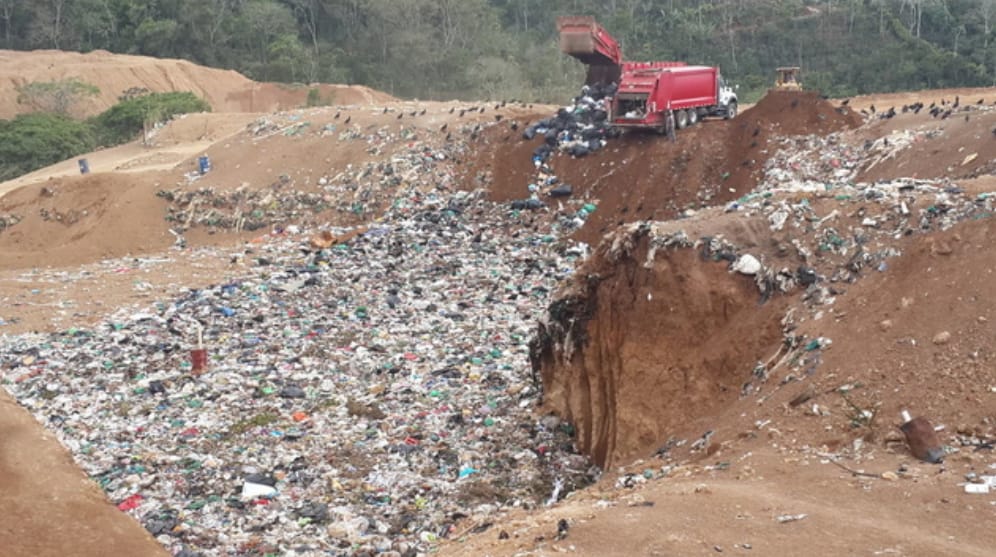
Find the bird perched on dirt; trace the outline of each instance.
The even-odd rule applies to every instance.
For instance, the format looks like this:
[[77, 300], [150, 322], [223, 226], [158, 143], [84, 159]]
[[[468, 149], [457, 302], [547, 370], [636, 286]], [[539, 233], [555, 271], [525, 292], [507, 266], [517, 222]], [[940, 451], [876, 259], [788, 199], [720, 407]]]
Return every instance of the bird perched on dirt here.
[[486, 108], [487, 107], [482, 106], [479, 111], [479, 112], [483, 114], [485, 112]]
[[876, 111], [876, 109], [874, 105], [873, 104], [869, 106], [870, 113], [871, 112], [873, 115]]
[[496, 122], [500, 122], [502, 120], [503, 116], [504, 115], [498, 114], [494, 116]]
[[455, 107], [451, 107], [450, 111], [449, 109], [449, 114], [453, 114], [455, 111]]
[[518, 122], [513, 121], [512, 123], [511, 121], [510, 127], [512, 131], [517, 131], [519, 127], [519, 126]]
[[569, 528], [569, 524], [566, 519], [560, 519], [558, 522], [556, 540], [563, 540], [567, 535]]
[[849, 103], [850, 99], [843, 99], [845, 100], [841, 101], [841, 106], [847, 106]]
[[396, 118], [396, 119], [401, 120], [403, 117], [404, 113], [399, 113]]
[[411, 117], [416, 117], [418, 113], [417, 111], [412, 111], [410, 114]]
[[344, 122], [344, 124], [349, 124], [351, 120], [351, 116], [348, 116]]
[[334, 117], [334, 119], [339, 119], [341, 114], [341, 112], [337, 112]]
[[420, 116], [424, 116], [426, 113], [427, 109], [423, 108], [421, 112], [419, 114]]
[[445, 123], [441, 126], [440, 131], [441, 132], [443, 132], [447, 130], [448, 124]]
[[752, 137], [757, 137], [759, 134], [761, 130], [760, 126], [756, 127], [752, 133]]
[[996, 135], [996, 128], [993, 128], [992, 133], [995, 137]]
[[459, 113], [459, 117], [463, 117], [465, 114], [465, 109], [461, 109]]
[[953, 109], [957, 109], [960, 104], [960, 100], [959, 96], [956, 95], [955, 100], [952, 106]]
[[984, 98], [980, 98], [976, 103], [977, 105], [981, 105], [984, 104]]
[[387, 114], [389, 110], [388, 107], [385, 107], [383, 110], [383, 114]]

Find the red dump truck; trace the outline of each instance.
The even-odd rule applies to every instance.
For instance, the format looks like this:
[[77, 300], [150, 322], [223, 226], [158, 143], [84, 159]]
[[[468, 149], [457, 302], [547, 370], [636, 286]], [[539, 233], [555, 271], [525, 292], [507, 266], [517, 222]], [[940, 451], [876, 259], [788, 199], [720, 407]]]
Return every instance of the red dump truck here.
[[690, 66], [682, 62], [625, 62], [618, 42], [591, 17], [571, 16], [557, 19], [561, 50], [588, 65], [587, 85], [616, 83], [617, 87], [608, 104], [610, 122], [616, 127], [648, 128], [671, 134], [676, 130], [692, 125], [707, 116], [734, 117], [737, 111], [737, 96], [733, 89], [727, 86], [716, 66]]
[[665, 130], [680, 129], [694, 124], [704, 117], [713, 116], [734, 117], [737, 109], [737, 100], [735, 92], [725, 85], [718, 67], [678, 65], [671, 63], [650, 63], [646, 64], [624, 64], [617, 91], [610, 104], [610, 119], [615, 126], [650, 128]]

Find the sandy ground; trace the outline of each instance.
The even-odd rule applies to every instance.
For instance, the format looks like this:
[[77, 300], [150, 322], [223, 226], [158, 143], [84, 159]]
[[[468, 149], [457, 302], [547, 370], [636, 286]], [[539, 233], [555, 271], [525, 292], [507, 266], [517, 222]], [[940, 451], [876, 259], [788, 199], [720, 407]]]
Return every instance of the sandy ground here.
[[[994, 331], [992, 225], [973, 223], [934, 239], [911, 240], [895, 271], [860, 285], [841, 303], [832, 331], [837, 347], [828, 353], [823, 388], [860, 377], [872, 385], [888, 416], [862, 458], [842, 464], [871, 475], [853, 475], [819, 456], [828, 448], [853, 444], [843, 400], [824, 401], [834, 417], [823, 419], [787, 404], [798, 392], [781, 388], [764, 408], [749, 399], [687, 424], [689, 431], [716, 429], [715, 451], [658, 479], [662, 462], [650, 459], [609, 470], [601, 483], [555, 506], [530, 513], [515, 511], [489, 526], [466, 522], [440, 547], [443, 555], [699, 555], [721, 553], [765, 555], [991, 555], [996, 539], [989, 525], [996, 517], [996, 498], [962, 493], [963, 474], [992, 465], [992, 452], [961, 453], [942, 468], [915, 462], [894, 439], [898, 405], [915, 403], [947, 428], [992, 429], [996, 380], [992, 380]], [[401, 102], [361, 88], [341, 89], [337, 106], [293, 113], [313, 131], [336, 125], [336, 134], [274, 135], [263, 138], [246, 130], [272, 110], [292, 107], [298, 92], [252, 83], [235, 73], [198, 68], [185, 62], [92, 54], [1, 52], [0, 107], [16, 111], [8, 93], [19, 79], [49, 79], [74, 75], [107, 75], [105, 104], [129, 86], [193, 88], [208, 97], [217, 113], [187, 116], [158, 131], [150, 148], [137, 143], [87, 155], [93, 174], [81, 178], [72, 160], [0, 186], [0, 213], [19, 212], [26, 219], [0, 236], [0, 335], [89, 325], [180, 291], [239, 276], [242, 261], [230, 257], [259, 234], [191, 233], [191, 250], [176, 251], [155, 190], [180, 184], [200, 154], [209, 154], [217, 169], [195, 186], [268, 188], [285, 174], [298, 188], [391, 155], [337, 139], [346, 122], [360, 132], [414, 133], [412, 141], [441, 142], [449, 134], [468, 139], [476, 128], [490, 123], [456, 167], [464, 180], [490, 184], [496, 200], [523, 198], [534, 144], [520, 141], [508, 122], [524, 124], [552, 111], [550, 107]], [[664, 146], [646, 137], [629, 138], [563, 172], [586, 198], [601, 203], [585, 239], [595, 242], [621, 219], [670, 218], [702, 201], [687, 183], [729, 176], [710, 202], [734, 199], [750, 189], [778, 130], [759, 111], [728, 122], [714, 121], [685, 132], [678, 146]], [[0, 530], [5, 555], [154, 555], [162, 552], [140, 527], [106, 502], [98, 489], [83, 477], [57, 442], [5, 395], [0, 400], [4, 434], [0, 462], [5, 507], [14, 509]], [[868, 178], [953, 176], [964, 187], [987, 191], [995, 184], [986, 165], [996, 157], [996, 113], [980, 111], [941, 121], [923, 113], [870, 123], [847, 134], [856, 144], [897, 132], [923, 133], [922, 148], [886, 159], [868, 172]], [[855, 111], [913, 102], [996, 101], [996, 91], [963, 89], [861, 97], [848, 102]], [[903, 350], [903, 338], [929, 339], [942, 328], [958, 335], [949, 349]], [[651, 470], [655, 479], [631, 489], [612, 486], [621, 473]], [[700, 152], [717, 153], [718, 163], [694, 160]], [[619, 173], [627, 175], [628, 191], [617, 191]], [[806, 518], [781, 524], [776, 517], [801, 514]], [[566, 537], [556, 539], [560, 519], [567, 520]], [[956, 246], [938, 256], [937, 240]], [[880, 333], [880, 321], [895, 322], [887, 334]]]
[[[993, 506], [977, 496], [960, 493], [957, 475], [915, 465], [903, 479], [889, 481], [879, 475], [896, 469], [902, 460], [886, 453], [860, 469], [872, 477], [854, 475], [818, 457], [804, 457], [774, 448], [769, 440], [759, 440], [742, 447], [750, 452], [719, 471], [698, 465], [672, 471], [670, 478], [619, 490], [595, 487], [569, 498], [565, 503], [533, 513], [513, 513], [489, 527], [485, 533], [457, 538], [445, 545], [439, 555], [555, 555], [559, 554], [625, 556], [712, 555], [717, 553], [739, 555], [884, 555], [922, 556], [941, 555], [982, 557], [991, 554], [996, 534], [982, 525], [993, 518]], [[566, 520], [569, 527], [563, 539], [557, 539], [559, 520]], [[802, 519], [779, 523], [779, 517], [802, 515]], [[654, 469], [654, 462], [644, 462], [644, 469]], [[483, 525], [467, 523], [466, 530]]]

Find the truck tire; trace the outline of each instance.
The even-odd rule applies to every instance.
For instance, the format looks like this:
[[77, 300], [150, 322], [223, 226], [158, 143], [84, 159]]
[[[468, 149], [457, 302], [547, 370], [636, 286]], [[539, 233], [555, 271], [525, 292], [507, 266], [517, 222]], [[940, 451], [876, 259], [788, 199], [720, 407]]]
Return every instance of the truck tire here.
[[699, 120], [699, 116], [698, 109], [690, 109], [688, 112], [688, 126], [694, 126]]
[[689, 120], [687, 111], [683, 110], [678, 110], [676, 113], [676, 123], [678, 129], [683, 129], [688, 126]]
[[730, 101], [726, 106], [725, 112], [724, 119], [731, 119], [735, 117], [737, 113], [737, 101]]

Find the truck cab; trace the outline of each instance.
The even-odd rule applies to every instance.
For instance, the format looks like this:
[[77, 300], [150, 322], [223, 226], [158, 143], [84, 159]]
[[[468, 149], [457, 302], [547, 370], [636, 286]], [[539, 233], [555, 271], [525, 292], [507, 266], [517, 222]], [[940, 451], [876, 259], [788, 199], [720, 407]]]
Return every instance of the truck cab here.
[[717, 114], [729, 119], [734, 117], [737, 113], [738, 101], [737, 95], [735, 89], [721, 76], [718, 77], [718, 93]]

